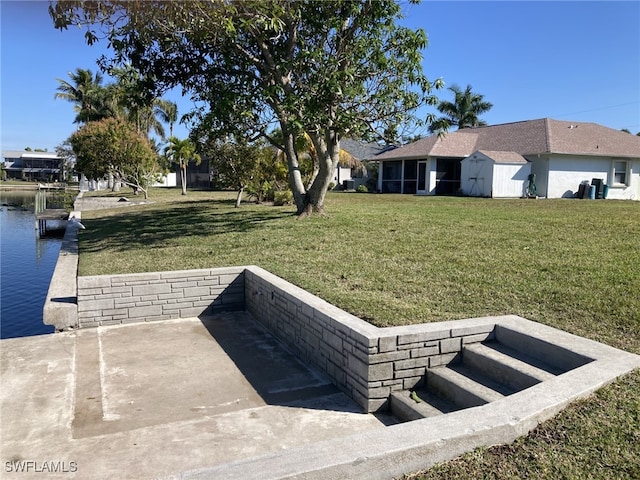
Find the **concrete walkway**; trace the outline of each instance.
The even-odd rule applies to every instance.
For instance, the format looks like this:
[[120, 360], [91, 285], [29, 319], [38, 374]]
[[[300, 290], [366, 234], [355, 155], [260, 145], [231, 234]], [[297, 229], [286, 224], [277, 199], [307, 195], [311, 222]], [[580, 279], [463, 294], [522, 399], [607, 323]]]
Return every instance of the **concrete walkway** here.
[[393, 419], [363, 414], [355, 403], [339, 391], [325, 378], [296, 359], [245, 313], [229, 313], [205, 319], [188, 319], [81, 330], [45, 336], [3, 340], [0, 344], [2, 389], [1, 398], [1, 442], [2, 478], [180, 478], [180, 473], [215, 466], [385, 427]]

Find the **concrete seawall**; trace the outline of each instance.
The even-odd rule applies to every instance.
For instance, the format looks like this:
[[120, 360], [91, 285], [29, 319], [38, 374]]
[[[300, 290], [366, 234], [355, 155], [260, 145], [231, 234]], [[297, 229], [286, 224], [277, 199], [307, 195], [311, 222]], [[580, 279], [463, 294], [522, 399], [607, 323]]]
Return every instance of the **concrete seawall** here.
[[[78, 249], [78, 224], [73, 222], [67, 222], [67, 225], [56, 264], [48, 290], [43, 309], [43, 323], [54, 326], [57, 331], [62, 331], [77, 328], [78, 324], [77, 295]], [[68, 216], [74, 216], [80, 221], [82, 212], [73, 211]]]

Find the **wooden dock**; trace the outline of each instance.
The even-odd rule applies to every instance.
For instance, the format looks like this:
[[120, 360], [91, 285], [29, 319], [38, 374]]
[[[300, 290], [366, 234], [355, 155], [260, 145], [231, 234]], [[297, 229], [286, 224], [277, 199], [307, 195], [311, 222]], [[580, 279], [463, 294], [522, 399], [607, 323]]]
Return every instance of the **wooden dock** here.
[[[48, 231], [58, 231], [66, 229], [66, 223], [69, 215], [67, 211], [63, 209], [47, 209], [36, 215], [36, 217], [38, 224], [38, 229], [40, 237], [45, 237]], [[49, 228], [51, 224], [46, 222], [55, 222], [59, 225], [55, 228]]]

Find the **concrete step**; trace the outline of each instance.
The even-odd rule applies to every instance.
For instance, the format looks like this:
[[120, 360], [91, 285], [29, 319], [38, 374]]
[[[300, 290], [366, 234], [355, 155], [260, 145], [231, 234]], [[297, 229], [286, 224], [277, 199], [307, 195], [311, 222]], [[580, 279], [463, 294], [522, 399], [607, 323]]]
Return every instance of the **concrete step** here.
[[453, 403], [460, 409], [482, 405], [502, 398], [512, 392], [504, 391], [504, 386], [464, 366], [450, 365], [428, 369], [426, 379], [426, 387], [428, 391], [441, 397]]
[[441, 415], [445, 413], [449, 413], [454, 408], [452, 404], [444, 400], [425, 390], [420, 390], [413, 392], [404, 390], [391, 393], [390, 399], [390, 407], [392, 415], [402, 422], [410, 421]]
[[462, 361], [467, 368], [478, 371], [484, 375], [510, 388], [515, 391], [519, 391], [528, 388], [545, 380], [553, 378], [555, 375], [516, 357], [517, 351], [501, 348], [495, 341], [488, 344], [479, 343], [467, 345], [463, 348]]
[[[502, 328], [500, 335], [496, 334], [497, 341], [465, 345], [457, 363], [427, 369], [424, 385], [413, 392], [409, 391], [393, 392], [390, 398], [391, 413], [400, 421], [409, 421], [482, 405], [498, 400], [564, 373], [569, 365], [573, 367], [587, 363], [590, 359], [542, 340], [530, 337], [520, 332]], [[535, 356], [529, 355], [534, 346], [542, 352]]]
[[496, 325], [494, 332], [496, 341], [506, 347], [518, 352], [528, 352], [535, 361], [548, 366], [556, 373], [560, 374], [584, 365], [594, 360], [570, 350], [524, 333], [501, 325]]

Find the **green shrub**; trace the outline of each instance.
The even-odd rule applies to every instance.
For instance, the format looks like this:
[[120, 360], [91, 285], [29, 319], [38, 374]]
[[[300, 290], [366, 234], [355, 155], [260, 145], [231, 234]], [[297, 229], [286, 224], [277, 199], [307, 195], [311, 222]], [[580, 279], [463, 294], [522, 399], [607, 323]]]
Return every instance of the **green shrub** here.
[[293, 193], [289, 190], [282, 191], [278, 191], [274, 192], [274, 205], [279, 206], [288, 205], [292, 204], [293, 200]]
[[369, 191], [369, 190], [366, 185], [362, 184], [358, 186], [356, 190], [357, 193], [368, 193]]
[[336, 185], [334, 182], [330, 182], [328, 186], [328, 189], [329, 191], [334, 189]]

